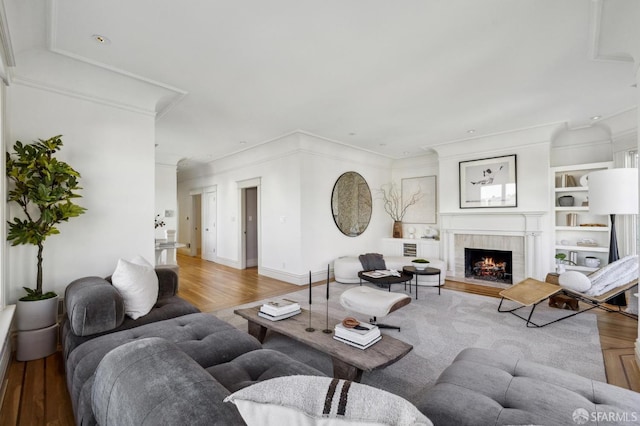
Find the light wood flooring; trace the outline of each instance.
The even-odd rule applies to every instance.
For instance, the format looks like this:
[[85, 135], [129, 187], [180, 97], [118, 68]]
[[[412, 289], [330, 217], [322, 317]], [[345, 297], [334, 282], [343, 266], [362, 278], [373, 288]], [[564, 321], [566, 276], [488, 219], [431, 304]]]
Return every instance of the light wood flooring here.
[[[9, 370], [7, 387], [0, 413], [0, 426], [17, 425], [74, 425], [71, 404], [66, 387], [61, 352], [44, 359], [27, 362], [12, 361]], [[204, 311], [213, 311], [284, 294], [300, 289], [301, 287], [258, 275], [255, 267], [243, 271], [179, 254], [180, 274], [180, 295]], [[623, 316], [597, 310], [598, 314], [598, 324], [608, 382], [626, 388], [640, 392], [640, 371], [634, 357], [634, 343], [637, 337], [637, 321]], [[448, 281], [444, 288], [499, 298], [500, 289], [484, 286]]]

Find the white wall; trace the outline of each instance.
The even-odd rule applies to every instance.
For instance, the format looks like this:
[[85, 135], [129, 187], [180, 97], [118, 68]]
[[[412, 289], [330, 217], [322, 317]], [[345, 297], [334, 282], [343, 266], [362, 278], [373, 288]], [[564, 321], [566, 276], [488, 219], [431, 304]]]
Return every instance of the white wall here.
[[[259, 273], [297, 284], [306, 283], [310, 269], [316, 280], [326, 276], [327, 264], [337, 257], [373, 251], [380, 247], [382, 237], [390, 237], [392, 223], [383, 211], [380, 201], [376, 199], [375, 189], [390, 180], [391, 159], [359, 150], [303, 132], [294, 132], [250, 150], [210, 163], [202, 177], [180, 178], [178, 185], [180, 205], [189, 208], [189, 192], [208, 186], [217, 185], [218, 195], [218, 262], [238, 268], [240, 260], [239, 245], [240, 209], [238, 182], [259, 177], [260, 222]], [[373, 193], [374, 207], [371, 223], [363, 235], [354, 238], [343, 235], [334, 224], [331, 209], [331, 195], [334, 183], [341, 174], [348, 171], [356, 171], [366, 179]], [[179, 225], [183, 230], [186, 213], [181, 211]]]
[[[44, 257], [44, 285], [46, 290], [53, 290], [62, 295], [67, 284], [77, 278], [89, 275], [106, 276], [112, 272], [119, 257], [132, 257], [139, 254], [152, 261], [154, 254], [153, 243], [154, 229], [150, 223], [154, 212], [154, 117], [123, 110], [68, 96], [15, 84], [7, 89], [7, 121], [9, 128], [7, 150], [17, 139], [25, 142], [62, 134], [64, 145], [59, 157], [81, 173], [82, 198], [77, 203], [88, 209], [85, 214], [60, 225], [61, 234], [52, 236], [45, 242]], [[9, 303], [24, 295], [23, 286], [34, 287], [36, 270], [35, 256], [36, 250], [30, 246], [19, 246], [8, 249], [9, 279]], [[8, 219], [17, 213], [16, 205], [10, 207]]]
[[[165, 231], [170, 229], [177, 230], [178, 219], [177, 184], [177, 180], [176, 173], [178, 168], [174, 165], [170, 165], [155, 163], [155, 212], [154, 217], [159, 214], [166, 226], [156, 229]], [[173, 212], [173, 216], [164, 216], [167, 211]], [[176, 237], [179, 239], [182, 237], [178, 234]]]
[[[392, 180], [401, 191], [402, 185], [402, 179], [430, 176], [436, 176], [436, 213], [439, 213], [438, 203], [441, 195], [438, 187], [440, 186], [439, 177], [439, 162], [437, 153], [427, 153], [424, 155], [394, 161], [392, 171]], [[426, 227], [436, 230], [440, 229], [439, 219], [437, 218], [437, 223], [433, 224], [415, 224], [407, 222], [403, 222], [403, 234], [406, 238], [409, 234], [408, 228], [412, 226], [416, 229], [416, 237], [426, 233]]]

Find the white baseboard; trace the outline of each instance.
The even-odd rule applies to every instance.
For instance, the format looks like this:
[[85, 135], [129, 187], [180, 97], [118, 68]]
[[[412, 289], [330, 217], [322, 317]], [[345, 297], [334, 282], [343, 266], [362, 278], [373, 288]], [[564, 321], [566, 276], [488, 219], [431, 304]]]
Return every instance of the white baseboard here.
[[[258, 272], [259, 274], [300, 286], [304, 286], [309, 284], [309, 273], [301, 274], [296, 274], [274, 269], [263, 267], [259, 267]], [[326, 281], [327, 273], [326, 271], [320, 271], [312, 272], [311, 277], [311, 282]], [[333, 271], [330, 271], [330, 279], [333, 279]]]

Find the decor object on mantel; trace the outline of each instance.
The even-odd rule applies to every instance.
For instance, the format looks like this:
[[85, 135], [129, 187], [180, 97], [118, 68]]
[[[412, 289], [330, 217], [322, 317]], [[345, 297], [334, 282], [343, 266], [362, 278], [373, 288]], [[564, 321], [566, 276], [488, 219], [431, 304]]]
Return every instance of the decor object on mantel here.
[[459, 162], [460, 208], [483, 208], [506, 207], [517, 207], [517, 182], [516, 155], [508, 155], [504, 156]]
[[16, 325], [18, 332], [16, 360], [23, 361], [46, 357], [57, 350], [57, 329], [58, 295], [51, 291], [43, 293], [42, 257], [45, 239], [50, 236], [60, 233], [56, 225], [83, 214], [86, 209], [72, 202], [72, 199], [82, 197], [75, 191], [82, 189], [79, 185], [80, 174], [69, 165], [55, 158], [54, 154], [62, 148], [63, 144], [60, 135], [43, 140], [30, 144], [24, 144], [18, 141], [14, 144], [12, 153], [6, 152], [6, 172], [9, 182], [8, 201], [19, 205], [23, 213], [22, 217], [15, 217], [7, 223], [9, 228], [7, 238], [14, 245], [32, 245], [37, 247], [36, 266], [36, 285], [34, 289], [23, 287], [28, 293], [17, 302]]
[[391, 183], [382, 186], [378, 191], [383, 200], [385, 210], [394, 221], [392, 238], [403, 238], [402, 221], [409, 207], [419, 202], [424, 195], [419, 187], [414, 193], [410, 195], [406, 201], [403, 200], [402, 195], [395, 184]]
[[[615, 222], [616, 214], [638, 215], [638, 168], [616, 168], [589, 173], [589, 210], [591, 214], [610, 215], [611, 221], [609, 252], [609, 264], [619, 259]], [[608, 302], [619, 306], [626, 306], [626, 299], [624, 293], [618, 297]]]

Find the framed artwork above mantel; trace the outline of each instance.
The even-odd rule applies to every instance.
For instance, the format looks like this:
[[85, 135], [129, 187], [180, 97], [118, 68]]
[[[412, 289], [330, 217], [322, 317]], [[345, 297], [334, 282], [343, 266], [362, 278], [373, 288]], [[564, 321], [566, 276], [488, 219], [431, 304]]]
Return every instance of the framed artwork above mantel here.
[[510, 155], [473, 160], [459, 162], [459, 182], [460, 208], [486, 208], [517, 207], [517, 168], [516, 155]]

